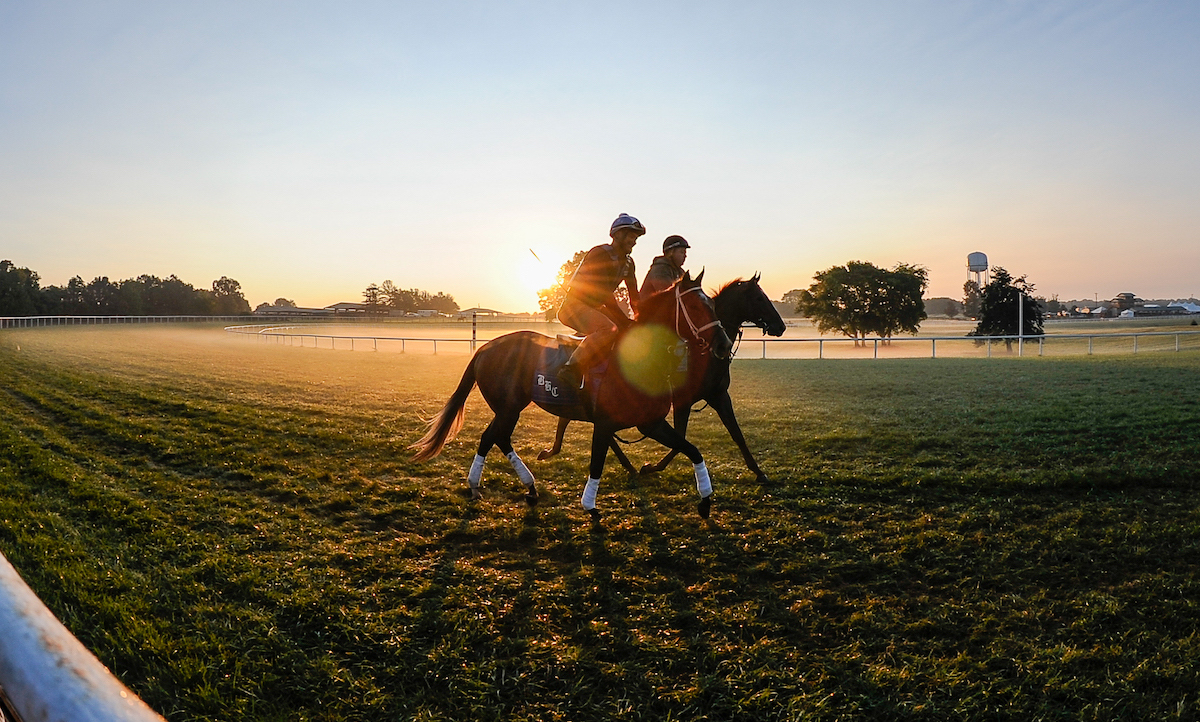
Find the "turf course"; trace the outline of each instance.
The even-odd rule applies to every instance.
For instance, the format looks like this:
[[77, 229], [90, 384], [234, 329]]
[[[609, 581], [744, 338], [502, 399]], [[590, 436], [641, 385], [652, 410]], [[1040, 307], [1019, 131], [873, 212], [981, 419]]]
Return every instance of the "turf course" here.
[[[732, 391], [744, 429], [772, 484], [756, 485], [711, 410], [693, 416], [690, 432], [710, 463], [717, 497], [712, 526], [697, 518], [691, 466], [680, 460], [658, 477], [628, 479], [611, 459], [599, 496], [605, 525], [594, 529], [577, 503], [586, 474], [587, 428], [573, 425], [562, 456], [538, 463], [535, 453], [552, 439], [553, 419], [531, 408], [517, 430], [516, 447], [540, 481], [542, 505], [528, 510], [518, 481], [498, 453], [489, 458], [483, 503], [467, 502], [464, 476], [488, 412], [473, 393], [463, 435], [432, 463], [412, 465], [405, 450], [455, 385], [467, 358], [312, 350], [258, 344], [211, 329], [91, 328], [0, 331], [0, 547], [45, 602], [123, 681], [171, 720], [477, 720], [1198, 719], [1200, 690], [1200, 352], [1096, 358], [737, 362]], [[629, 449], [637, 464], [661, 453], [647, 443]]]

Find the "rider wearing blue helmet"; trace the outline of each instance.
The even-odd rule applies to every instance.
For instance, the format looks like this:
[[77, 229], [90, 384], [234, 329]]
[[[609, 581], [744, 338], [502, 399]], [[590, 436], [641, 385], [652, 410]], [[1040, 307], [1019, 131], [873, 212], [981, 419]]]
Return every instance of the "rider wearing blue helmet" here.
[[634, 262], [630, 255], [639, 237], [647, 231], [638, 219], [622, 212], [613, 223], [610, 229], [611, 243], [596, 246], [588, 251], [571, 281], [564, 301], [558, 313], [559, 320], [586, 337], [560, 372], [560, 378], [568, 384], [580, 386], [583, 374], [595, 355], [613, 341], [618, 330], [630, 323], [630, 319], [617, 303], [615, 292], [621, 283], [626, 284], [631, 308], [636, 313], [639, 299]]

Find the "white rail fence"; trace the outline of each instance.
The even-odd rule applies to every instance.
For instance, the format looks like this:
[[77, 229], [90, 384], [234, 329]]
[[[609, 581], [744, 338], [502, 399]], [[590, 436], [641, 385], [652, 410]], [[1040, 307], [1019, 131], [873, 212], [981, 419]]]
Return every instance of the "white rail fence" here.
[[[911, 358], [1025, 356], [1120, 354], [1168, 351], [1200, 350], [1200, 330], [1089, 334], [1052, 334], [1041, 336], [993, 336], [989, 337], [931, 336], [855, 339], [845, 338], [742, 338], [736, 358], [816, 358]], [[487, 339], [479, 338], [474, 328], [470, 337], [422, 337], [349, 334], [332, 331], [307, 330], [305, 326], [248, 325], [225, 327], [227, 332], [250, 335], [264, 342], [334, 350], [396, 350], [404, 354], [412, 347], [437, 354], [440, 348], [461, 352], [472, 351]]]
[[144, 316], [116, 315], [77, 315], [63, 316], [42, 316], [0, 317], [0, 328], [25, 328], [59, 326], [163, 323], [222, 322], [246, 321], [251, 317], [240, 315], [222, 316], [172, 315]]
[[[994, 336], [990, 337], [930, 336], [854, 339], [834, 337], [792, 338], [743, 337], [736, 358], [814, 358], [910, 358], [1024, 356], [1119, 354], [1200, 349], [1200, 330], [1085, 334], [1049, 334], [1042, 336]], [[263, 341], [306, 347], [351, 350], [393, 350], [405, 353], [410, 350], [470, 352], [487, 339], [479, 336], [479, 326], [513, 325], [514, 320], [471, 319], [470, 336], [466, 336], [465, 321], [437, 323], [436, 328], [453, 327], [454, 335], [408, 336], [345, 332], [372, 319], [338, 319], [334, 331], [315, 330], [331, 328], [329, 323], [289, 324], [241, 324], [224, 327], [227, 332], [252, 335]], [[251, 319], [247, 316], [73, 316], [0, 317], [0, 329], [84, 325], [243, 322]], [[433, 324], [415, 323], [416, 328], [434, 328]]]
[[67, 630], [26, 584], [5, 557], [0, 553], [0, 704], [0, 719], [12, 715], [27, 722], [50, 720], [65, 722], [162, 722], [162, 718], [125, 686]]

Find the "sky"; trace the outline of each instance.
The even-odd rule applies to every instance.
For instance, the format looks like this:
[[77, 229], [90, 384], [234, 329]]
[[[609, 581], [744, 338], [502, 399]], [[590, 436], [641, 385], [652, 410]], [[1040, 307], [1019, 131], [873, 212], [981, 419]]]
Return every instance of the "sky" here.
[[371, 282], [449, 293], [463, 306], [535, 312], [537, 295], [572, 253], [606, 242], [610, 222], [622, 211], [640, 218], [648, 230], [633, 253], [643, 274], [668, 234], [683, 234], [692, 245], [687, 266], [711, 286], [759, 271], [771, 297], [811, 285], [815, 273], [851, 260], [922, 265], [929, 270], [928, 296], [961, 297], [972, 250], [1060, 300], [1110, 298], [1126, 290], [1144, 298], [1200, 297], [1200, 21], [1196, 2], [1007, 0], [913, 2], [219, 2], [42, 2], [0, 1], [0, 257], [38, 272], [42, 284], [174, 274], [200, 288], [223, 276], [237, 279], [252, 307], [284, 296], [306, 307], [358, 300]]

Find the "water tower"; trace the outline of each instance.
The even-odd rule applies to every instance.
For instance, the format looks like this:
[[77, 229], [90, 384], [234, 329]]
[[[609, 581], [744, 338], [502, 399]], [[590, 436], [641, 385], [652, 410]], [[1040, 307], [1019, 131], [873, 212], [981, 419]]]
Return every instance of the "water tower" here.
[[988, 270], [988, 263], [986, 254], [977, 251], [969, 254], [967, 258], [968, 280], [972, 278], [981, 289], [989, 283]]

